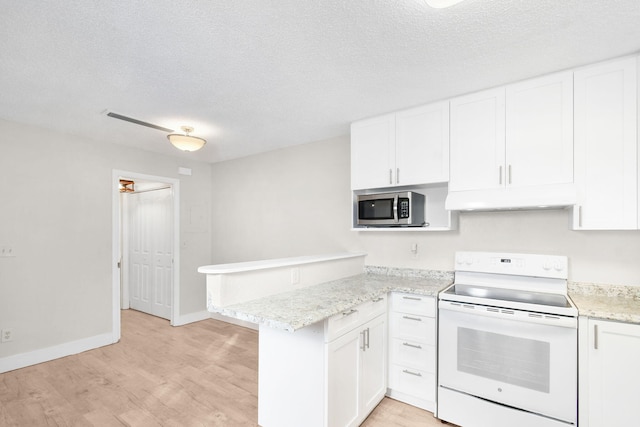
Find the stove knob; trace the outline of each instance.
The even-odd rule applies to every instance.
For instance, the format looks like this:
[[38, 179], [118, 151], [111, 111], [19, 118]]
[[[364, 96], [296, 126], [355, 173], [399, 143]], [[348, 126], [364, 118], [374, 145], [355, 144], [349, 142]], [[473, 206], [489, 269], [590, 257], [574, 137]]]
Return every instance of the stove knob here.
[[469, 256], [470, 257], [466, 257], [465, 262], [468, 265], [472, 265], [473, 263], [473, 258]]
[[559, 272], [563, 270], [564, 268], [562, 264], [558, 261], [556, 261], [553, 266], [554, 269]]
[[545, 260], [543, 263], [542, 268], [547, 271], [551, 270], [552, 266], [552, 264], [550, 260]]

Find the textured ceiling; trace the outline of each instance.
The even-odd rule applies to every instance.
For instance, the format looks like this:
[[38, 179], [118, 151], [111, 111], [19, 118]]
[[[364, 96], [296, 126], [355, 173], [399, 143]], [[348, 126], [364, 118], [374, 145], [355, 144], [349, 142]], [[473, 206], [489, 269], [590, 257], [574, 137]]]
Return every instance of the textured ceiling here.
[[[448, 9], [432, 9], [422, 0], [204, 0], [90, 1], [86, 0], [36, 1], [0, 0], [0, 118], [76, 134], [98, 143], [115, 143], [182, 157], [214, 162], [346, 134], [354, 120], [575, 66], [640, 51], [640, 0], [468, 0]], [[200, 152], [183, 153], [170, 146], [163, 132], [106, 117], [105, 109], [176, 130], [183, 124], [195, 127], [194, 134], [210, 141]]]

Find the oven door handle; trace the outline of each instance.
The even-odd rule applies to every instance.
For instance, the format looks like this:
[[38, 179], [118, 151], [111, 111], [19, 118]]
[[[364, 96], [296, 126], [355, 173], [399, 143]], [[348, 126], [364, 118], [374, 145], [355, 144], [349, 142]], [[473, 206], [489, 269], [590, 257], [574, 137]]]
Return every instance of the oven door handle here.
[[529, 323], [539, 324], [577, 329], [577, 318], [573, 317], [524, 311], [512, 309], [494, 307], [441, 300], [439, 303], [439, 309], [473, 315], [524, 322]]

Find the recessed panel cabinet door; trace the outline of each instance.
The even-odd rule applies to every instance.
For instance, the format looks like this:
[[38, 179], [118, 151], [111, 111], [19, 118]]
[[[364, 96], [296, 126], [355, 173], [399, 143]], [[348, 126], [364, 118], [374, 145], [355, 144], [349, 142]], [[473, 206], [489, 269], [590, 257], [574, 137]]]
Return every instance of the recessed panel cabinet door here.
[[450, 135], [450, 176], [449, 191], [459, 191], [498, 188], [504, 187], [505, 134], [505, 91], [503, 87], [453, 99], [450, 103], [451, 124]]
[[381, 315], [367, 324], [365, 333], [363, 337], [364, 341], [364, 348], [361, 354], [362, 359], [361, 384], [362, 414], [368, 414], [373, 410], [384, 396], [387, 390], [386, 371], [386, 356], [387, 352], [386, 335], [387, 324], [386, 321], [386, 315]]
[[409, 185], [429, 183], [447, 182], [449, 178], [449, 101], [428, 105], [403, 111], [396, 114], [396, 180], [398, 185]]
[[357, 329], [348, 333], [328, 344], [327, 353], [328, 378], [327, 383], [328, 427], [344, 427], [357, 425], [358, 418], [360, 414], [359, 392], [361, 340], [361, 330]]
[[352, 189], [362, 189], [388, 187], [392, 185], [395, 181], [395, 114], [387, 115], [353, 123], [351, 127], [351, 179]]
[[588, 323], [589, 327], [589, 341], [590, 347], [588, 357], [589, 374], [588, 383], [588, 427], [630, 426], [637, 425], [640, 418], [640, 370], [637, 365], [640, 360], [640, 325], [596, 320], [590, 319]]
[[637, 57], [631, 57], [603, 63], [577, 70], [574, 75], [575, 89], [575, 180], [580, 193], [579, 205], [574, 209], [573, 229], [634, 229], [638, 228], [637, 168]]
[[519, 187], [573, 182], [573, 73], [569, 71], [529, 80], [506, 87], [506, 185]]

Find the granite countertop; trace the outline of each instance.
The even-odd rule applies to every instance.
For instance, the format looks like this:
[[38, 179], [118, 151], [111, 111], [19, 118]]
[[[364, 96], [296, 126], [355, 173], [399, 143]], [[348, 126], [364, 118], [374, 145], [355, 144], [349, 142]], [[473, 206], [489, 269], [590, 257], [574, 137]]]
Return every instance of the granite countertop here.
[[[366, 266], [365, 273], [246, 302], [222, 307], [208, 306], [209, 311], [233, 318], [293, 332], [304, 327], [323, 320], [392, 291], [437, 297], [438, 293], [453, 282], [453, 272], [440, 271], [400, 269]], [[605, 285], [588, 283], [569, 282], [568, 287], [570, 297], [578, 309], [580, 316], [623, 322], [640, 324], [640, 286]]]
[[292, 332], [352, 308], [364, 302], [374, 299], [391, 291], [403, 292], [436, 297], [438, 292], [453, 282], [453, 274], [449, 272], [417, 270], [399, 270], [380, 267], [367, 267], [365, 273], [259, 299], [223, 307], [207, 307], [211, 311], [226, 316]]
[[640, 287], [634, 286], [606, 285], [587, 283], [569, 282], [569, 295], [578, 308], [580, 316], [587, 316], [593, 318], [623, 322], [640, 324]]

